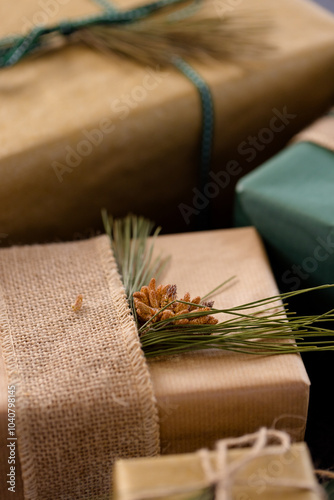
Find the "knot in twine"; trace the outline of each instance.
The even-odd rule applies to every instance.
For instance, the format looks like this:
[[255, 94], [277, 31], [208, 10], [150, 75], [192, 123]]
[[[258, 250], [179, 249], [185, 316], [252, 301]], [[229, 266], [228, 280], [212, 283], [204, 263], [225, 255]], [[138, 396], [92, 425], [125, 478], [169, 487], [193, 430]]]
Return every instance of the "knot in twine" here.
[[[285, 432], [272, 429], [268, 429], [263, 427], [257, 432], [236, 438], [229, 438], [221, 440], [216, 443], [216, 469], [213, 468], [208, 449], [200, 449], [197, 453], [201, 460], [201, 464], [205, 474], [205, 478], [208, 485], [215, 487], [215, 500], [232, 500], [232, 487], [237, 483], [244, 483], [247, 487], [247, 482], [243, 481], [237, 480], [237, 474], [247, 465], [257, 458], [269, 455], [280, 455], [289, 451], [291, 445], [290, 436]], [[319, 495], [320, 498], [325, 498], [324, 491], [316, 482], [282, 478], [278, 479], [265, 477], [265, 482], [269, 486], [293, 488], [312, 491]], [[227, 461], [228, 450], [232, 448], [239, 448], [249, 445], [249, 451], [234, 461], [229, 463]], [[274, 442], [276, 446], [267, 446]]]
[[[79, 19], [63, 21], [55, 25], [49, 27], [41, 26], [36, 26], [24, 36], [13, 36], [0, 39], [0, 68], [12, 66], [16, 64], [24, 57], [33, 52], [38, 48], [42, 48], [48, 41], [49, 35], [59, 34], [65, 38], [82, 29], [96, 25], [115, 25], [130, 24], [147, 18], [165, 8], [174, 5], [185, 3], [188, 0], [157, 0], [148, 4], [125, 11], [119, 11], [110, 7], [102, 13], [97, 15]], [[94, 0], [97, 4], [97, 0]]]
[[[289, 451], [291, 447], [290, 437], [286, 432], [263, 427], [259, 431], [236, 438], [228, 438], [216, 442], [215, 467], [213, 467], [212, 454], [208, 449], [200, 449], [196, 453], [200, 459], [200, 463], [204, 473], [204, 480], [200, 481], [201, 485], [188, 483], [181, 485], [166, 484], [142, 491], [135, 491], [126, 496], [126, 500], [151, 500], [176, 495], [189, 494], [189, 498], [194, 498], [194, 490], [214, 487], [214, 500], [233, 500], [232, 488], [237, 485], [249, 486], [247, 480], [238, 478], [238, 473], [255, 459], [267, 456], [280, 456]], [[319, 499], [327, 500], [326, 491], [314, 480], [303, 480], [292, 478], [271, 478], [266, 475], [263, 479], [266, 485], [277, 489], [286, 488], [309, 491], [315, 493]], [[240, 456], [232, 461], [228, 460], [228, 451], [232, 448], [242, 448], [245, 452]], [[272, 444], [276, 446], [267, 446]]]

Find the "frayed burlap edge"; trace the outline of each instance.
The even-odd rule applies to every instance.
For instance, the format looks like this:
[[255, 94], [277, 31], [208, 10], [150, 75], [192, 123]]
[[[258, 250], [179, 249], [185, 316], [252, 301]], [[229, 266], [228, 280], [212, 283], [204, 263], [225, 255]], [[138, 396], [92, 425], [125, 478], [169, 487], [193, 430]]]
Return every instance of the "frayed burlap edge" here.
[[[151, 449], [148, 453], [153, 456], [160, 452], [160, 442], [159, 421], [157, 404], [152, 385], [144, 354], [141, 348], [137, 329], [129, 308], [127, 305], [126, 312], [119, 317], [124, 326], [123, 335], [136, 378], [137, 384], [137, 390], [141, 397], [142, 409], [145, 421], [144, 426], [147, 438], [151, 443]], [[108, 246], [108, 250], [102, 252], [100, 247], [97, 247], [101, 264], [105, 273], [108, 278], [110, 293], [115, 301], [117, 311], [123, 310], [125, 301], [127, 303], [125, 291], [111, 250], [108, 237], [104, 236]], [[113, 283], [123, 287], [124, 292], [122, 296], [116, 294], [113, 287]], [[152, 408], [155, 415], [154, 419], [156, 425], [152, 428]]]
[[[159, 455], [160, 448], [159, 420], [157, 406], [149, 373], [144, 355], [140, 345], [137, 329], [128, 306], [124, 288], [113, 256], [108, 237], [104, 235], [95, 238], [95, 249], [108, 283], [110, 294], [115, 302], [116, 309], [123, 312], [119, 317], [123, 325], [122, 334], [128, 354], [136, 379], [137, 385], [136, 389], [139, 394], [146, 440], [148, 444], [145, 455], [150, 456]], [[0, 317], [2, 329], [1, 335], [2, 351], [8, 377], [8, 385], [15, 385], [17, 392], [17, 400], [21, 397], [20, 390], [21, 377], [18, 368], [11, 328], [8, 316], [4, 291], [0, 282]], [[27, 442], [19, 437], [17, 442], [21, 464], [24, 487], [24, 495], [28, 498], [38, 498], [38, 493], [35, 483], [35, 470]], [[19, 412], [16, 416], [17, 428], [19, 425], [20, 417]], [[121, 286], [123, 293], [118, 293]]]

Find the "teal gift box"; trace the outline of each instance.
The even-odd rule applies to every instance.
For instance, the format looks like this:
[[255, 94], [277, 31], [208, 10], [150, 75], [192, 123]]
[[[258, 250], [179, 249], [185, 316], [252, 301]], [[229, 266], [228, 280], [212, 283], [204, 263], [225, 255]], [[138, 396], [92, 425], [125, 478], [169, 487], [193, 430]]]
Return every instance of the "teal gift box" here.
[[[251, 173], [243, 177], [237, 184], [234, 216], [236, 226], [254, 225], [265, 241], [271, 260], [279, 287], [286, 291], [334, 282], [334, 114], [328, 114], [313, 124], [296, 137], [284, 150]], [[333, 303], [334, 294], [333, 290], [326, 290], [321, 296], [321, 301], [325, 300]]]

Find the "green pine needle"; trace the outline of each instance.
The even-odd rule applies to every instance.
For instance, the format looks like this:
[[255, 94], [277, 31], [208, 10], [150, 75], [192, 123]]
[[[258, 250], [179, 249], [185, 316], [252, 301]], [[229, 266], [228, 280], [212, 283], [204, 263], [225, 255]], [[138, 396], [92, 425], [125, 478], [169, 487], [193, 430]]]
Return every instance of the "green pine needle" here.
[[141, 289], [141, 287], [147, 285], [152, 277], [156, 277], [158, 279], [171, 258], [163, 258], [159, 256], [153, 260], [152, 257], [155, 240], [162, 228], [158, 226], [154, 231], [150, 243], [148, 240], [153, 230], [154, 226], [153, 222], [143, 217], [138, 217], [131, 214], [124, 218], [115, 220], [112, 216], [108, 216], [107, 211], [103, 208], [102, 215], [105, 230], [111, 241], [111, 244], [118, 267], [124, 286], [126, 295], [134, 316], [136, 316], [133, 300], [133, 293]]
[[[300, 352], [334, 350], [334, 330], [322, 327], [321, 323], [329, 324], [334, 321], [334, 308], [320, 315], [300, 316], [286, 309], [286, 300], [297, 295], [334, 287], [334, 283], [276, 295], [225, 309], [211, 309], [210, 315], [224, 313], [228, 318], [216, 324], [190, 324], [182, 325], [174, 324], [175, 317], [155, 322], [153, 317], [143, 325], [138, 324], [132, 296], [135, 291], [139, 291], [141, 287], [147, 285], [152, 277], [158, 278], [170, 259], [158, 257], [152, 260], [154, 244], [161, 228], [157, 228], [149, 241], [154, 224], [145, 218], [130, 215], [122, 219], [112, 219], [104, 209], [102, 215], [106, 232], [109, 236], [131, 309], [137, 322], [138, 332], [143, 350], [147, 357], [184, 353], [192, 351], [212, 348], [251, 354], [284, 354]], [[177, 319], [194, 318], [208, 315], [207, 311], [193, 312], [177, 316]], [[202, 301], [235, 278], [233, 276], [202, 297]], [[179, 300], [174, 301], [201, 308], [201, 305]], [[164, 309], [171, 305], [172, 301]]]

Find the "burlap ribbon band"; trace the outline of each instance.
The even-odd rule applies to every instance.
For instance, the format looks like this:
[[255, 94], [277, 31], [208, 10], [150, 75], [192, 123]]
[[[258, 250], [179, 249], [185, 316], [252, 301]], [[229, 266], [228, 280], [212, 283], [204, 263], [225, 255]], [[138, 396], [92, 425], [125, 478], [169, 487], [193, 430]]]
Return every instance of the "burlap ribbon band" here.
[[[1, 252], [0, 271], [0, 321], [3, 350], [9, 373], [9, 384], [15, 386], [16, 398], [16, 426], [26, 499], [77, 499], [109, 498], [111, 466], [116, 457], [150, 456], [159, 453], [159, 432], [156, 406], [148, 370], [140, 346], [135, 325], [132, 320], [107, 235], [80, 242], [6, 249]], [[84, 306], [78, 313], [70, 307], [79, 293], [83, 294]]]

